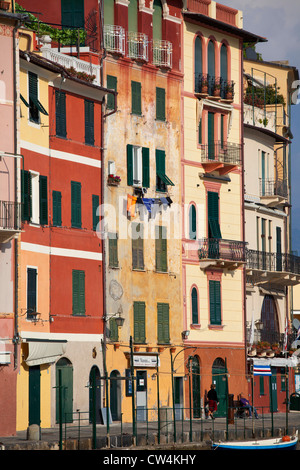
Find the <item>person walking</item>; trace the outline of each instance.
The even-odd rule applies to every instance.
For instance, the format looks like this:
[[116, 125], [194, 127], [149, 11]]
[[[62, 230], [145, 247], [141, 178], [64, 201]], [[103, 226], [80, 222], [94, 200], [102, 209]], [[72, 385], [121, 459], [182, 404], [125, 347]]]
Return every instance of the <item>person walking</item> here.
[[211, 417], [211, 419], [215, 419], [214, 416], [214, 412], [216, 412], [219, 404], [215, 384], [211, 384], [210, 390], [209, 391], [207, 395], [208, 401], [208, 408], [209, 406], [208, 413], [208, 418]]

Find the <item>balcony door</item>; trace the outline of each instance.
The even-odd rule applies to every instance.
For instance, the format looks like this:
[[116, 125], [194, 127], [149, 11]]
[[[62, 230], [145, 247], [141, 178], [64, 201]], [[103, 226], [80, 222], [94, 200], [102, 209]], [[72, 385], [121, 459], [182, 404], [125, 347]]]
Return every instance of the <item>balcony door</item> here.
[[263, 329], [261, 332], [261, 340], [271, 343], [275, 342], [279, 342], [280, 338], [280, 334], [278, 316], [277, 309], [274, 297], [270, 295], [265, 295], [262, 307], [261, 314], [261, 320], [263, 323]]

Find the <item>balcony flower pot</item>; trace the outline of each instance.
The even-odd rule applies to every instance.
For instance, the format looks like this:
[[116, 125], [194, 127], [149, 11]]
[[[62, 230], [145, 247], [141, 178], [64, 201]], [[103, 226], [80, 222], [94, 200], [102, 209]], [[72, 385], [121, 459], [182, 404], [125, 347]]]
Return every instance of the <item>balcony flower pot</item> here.
[[108, 179], [107, 181], [108, 185], [113, 186], [118, 186], [120, 184], [121, 180], [122, 179], [118, 176], [117, 176], [110, 174], [109, 176], [108, 174]]
[[170, 347], [170, 353], [174, 354], [176, 352], [176, 348], [172, 347], [171, 349]]
[[148, 347], [146, 348], [147, 352], [152, 352], [153, 348], [152, 347]]
[[165, 348], [163, 347], [158, 347], [158, 350], [161, 354], [163, 352]]
[[119, 343], [115, 343], [114, 346], [114, 350], [115, 350], [119, 349], [120, 345]]
[[135, 346], [134, 349], [135, 352], [139, 352], [140, 348], [139, 346]]

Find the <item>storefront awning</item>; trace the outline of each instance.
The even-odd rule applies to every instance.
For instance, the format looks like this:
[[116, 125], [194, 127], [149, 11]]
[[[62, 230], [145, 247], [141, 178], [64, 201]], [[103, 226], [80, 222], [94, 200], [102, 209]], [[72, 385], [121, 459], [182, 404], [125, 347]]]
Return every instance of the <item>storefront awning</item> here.
[[66, 341], [28, 341], [29, 352], [28, 357], [24, 360], [28, 366], [33, 366], [43, 364], [48, 364], [53, 363], [61, 356], [65, 353], [66, 349]]
[[269, 365], [272, 367], [286, 367], [284, 366], [291, 367], [295, 367], [299, 364], [299, 360], [297, 356], [293, 356], [288, 358], [283, 358], [277, 357], [265, 359], [253, 358], [253, 365]]

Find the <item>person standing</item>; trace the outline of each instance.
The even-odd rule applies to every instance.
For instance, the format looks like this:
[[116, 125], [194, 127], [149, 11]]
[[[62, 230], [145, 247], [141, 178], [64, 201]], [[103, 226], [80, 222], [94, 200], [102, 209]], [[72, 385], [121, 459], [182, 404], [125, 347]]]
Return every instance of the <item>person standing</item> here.
[[217, 410], [218, 404], [219, 403], [218, 400], [217, 393], [215, 388], [215, 384], [211, 384], [210, 390], [209, 391], [207, 395], [208, 401], [209, 410], [208, 411], [208, 417], [211, 417], [211, 419], [215, 419], [214, 416], [214, 412], [218, 411]]

